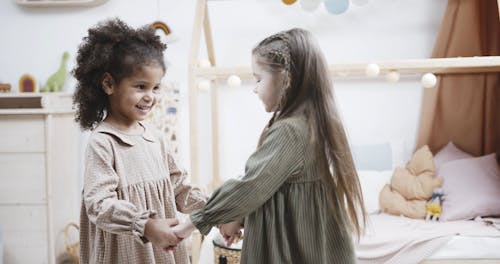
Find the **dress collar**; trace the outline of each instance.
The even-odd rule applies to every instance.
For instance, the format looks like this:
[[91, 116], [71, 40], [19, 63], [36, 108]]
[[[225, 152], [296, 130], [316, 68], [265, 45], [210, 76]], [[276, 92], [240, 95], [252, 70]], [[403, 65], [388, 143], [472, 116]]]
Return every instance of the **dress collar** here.
[[108, 123], [106, 122], [101, 122], [101, 124], [100, 124], [96, 127], [95, 132], [102, 133], [110, 134], [114, 136], [124, 143], [129, 145], [132, 146], [136, 144], [137, 137], [141, 137], [145, 140], [151, 142], [155, 142], [155, 138], [152, 133], [150, 128], [146, 125], [140, 122], [139, 121], [139, 125], [144, 128], [144, 132], [141, 134], [136, 135], [128, 134], [119, 130]]

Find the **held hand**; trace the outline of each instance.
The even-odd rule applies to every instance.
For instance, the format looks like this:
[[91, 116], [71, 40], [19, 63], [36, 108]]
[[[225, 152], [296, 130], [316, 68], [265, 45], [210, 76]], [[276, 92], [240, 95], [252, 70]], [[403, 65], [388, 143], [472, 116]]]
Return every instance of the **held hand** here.
[[237, 241], [238, 240], [242, 237], [242, 231], [241, 233], [242, 226], [240, 222], [238, 221], [233, 221], [219, 226], [219, 230], [221, 234], [224, 238], [226, 242], [227, 246], [231, 246], [232, 243]]
[[151, 243], [168, 251], [174, 249], [177, 244], [182, 240], [176, 236], [172, 230], [173, 227], [179, 224], [178, 220], [174, 218], [167, 219], [149, 219], [146, 224], [145, 229], [144, 235]]
[[238, 233], [232, 236], [226, 237], [225, 238], [226, 243], [227, 247], [230, 247], [233, 243], [237, 243], [242, 237], [242, 233], [240, 230]]
[[173, 231], [176, 236], [182, 239], [186, 238], [187, 237], [195, 230], [195, 226], [194, 226], [189, 218], [188, 219], [187, 221], [176, 226], [172, 228]]

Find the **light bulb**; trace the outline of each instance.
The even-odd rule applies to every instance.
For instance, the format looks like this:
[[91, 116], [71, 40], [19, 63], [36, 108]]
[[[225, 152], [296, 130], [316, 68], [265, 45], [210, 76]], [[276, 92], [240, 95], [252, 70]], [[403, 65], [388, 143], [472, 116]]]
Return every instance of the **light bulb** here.
[[365, 72], [368, 77], [375, 77], [379, 75], [380, 71], [380, 69], [378, 65], [374, 63], [371, 63], [366, 66]]
[[399, 81], [400, 76], [399, 72], [398, 72], [395, 70], [390, 70], [386, 75], [385, 77], [388, 82], [395, 82]]
[[421, 83], [424, 88], [432, 88], [436, 86], [437, 80], [436, 76], [432, 73], [427, 73], [423, 75], [421, 79]]
[[227, 85], [230, 87], [239, 87], [241, 84], [241, 80], [239, 76], [235, 75], [231, 75], [227, 80]]

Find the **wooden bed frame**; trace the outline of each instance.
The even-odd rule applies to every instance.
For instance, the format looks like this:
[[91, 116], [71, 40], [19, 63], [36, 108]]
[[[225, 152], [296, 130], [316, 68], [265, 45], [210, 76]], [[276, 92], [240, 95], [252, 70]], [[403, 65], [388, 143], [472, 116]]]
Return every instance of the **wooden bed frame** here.
[[[198, 79], [210, 80], [210, 106], [211, 139], [212, 154], [211, 152], [213, 178], [208, 187], [210, 191], [221, 185], [222, 181], [219, 171], [218, 104], [218, 94], [217, 90], [218, 84], [221, 80], [225, 81], [230, 75], [236, 75], [243, 79], [253, 79], [250, 66], [217, 66], [207, 3], [208, 0], [197, 0], [193, 26], [192, 36], [189, 59], [188, 79], [189, 89], [189, 108], [191, 180], [193, 184], [200, 185], [199, 171], [199, 138], [200, 131], [198, 127], [198, 100], [199, 94]], [[329, 73], [337, 78], [366, 78], [365, 71], [367, 63], [376, 63], [380, 68], [380, 76], [395, 69], [401, 74], [421, 74], [430, 72], [436, 74], [452, 74], [486, 72], [500, 72], [500, 56], [485, 56], [481, 57], [439, 58], [432, 58], [413, 60], [383, 61], [373, 61], [362, 63], [334, 64], [329, 65]], [[200, 42], [202, 33], [204, 33], [205, 41], [210, 67], [199, 67], [199, 60]], [[498, 263], [499, 260], [448, 260], [444, 261], [431, 260], [422, 262], [422, 264], [428, 264], [443, 263], [447, 264], [464, 263]], [[198, 263], [199, 250], [201, 245], [201, 238], [199, 232], [193, 235], [192, 253], [193, 263]]]

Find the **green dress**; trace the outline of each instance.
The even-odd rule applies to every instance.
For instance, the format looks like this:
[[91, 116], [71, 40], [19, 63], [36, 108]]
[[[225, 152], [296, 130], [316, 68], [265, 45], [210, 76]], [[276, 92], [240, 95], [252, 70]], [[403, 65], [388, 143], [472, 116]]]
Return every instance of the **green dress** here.
[[230, 179], [217, 189], [204, 207], [190, 216], [192, 222], [203, 234], [207, 235], [213, 226], [244, 218], [245, 231], [241, 259], [242, 263], [356, 263], [352, 237], [344, 220], [340, 225], [334, 223], [334, 214], [342, 216], [337, 206], [331, 206], [327, 199], [327, 191], [320, 177], [311, 140], [311, 135], [304, 117], [291, 117], [277, 122], [271, 126], [263, 143], [247, 161], [244, 176], [240, 179]]

